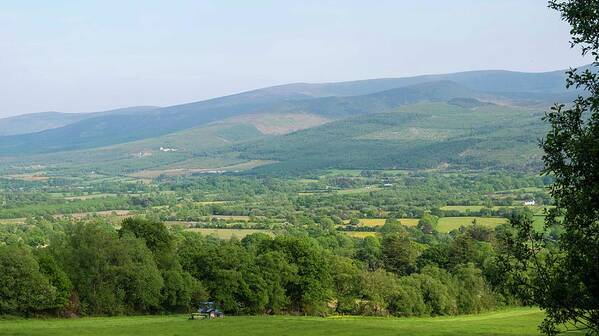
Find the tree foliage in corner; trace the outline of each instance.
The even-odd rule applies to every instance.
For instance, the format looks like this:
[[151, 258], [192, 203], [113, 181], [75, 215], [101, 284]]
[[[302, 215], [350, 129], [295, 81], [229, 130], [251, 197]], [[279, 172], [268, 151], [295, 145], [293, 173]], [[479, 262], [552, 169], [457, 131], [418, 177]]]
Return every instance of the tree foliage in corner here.
[[[571, 47], [581, 47], [582, 54], [593, 58], [593, 65], [582, 70], [572, 69], [567, 73], [567, 87], [584, 91], [568, 106], [557, 104], [543, 118], [552, 126], [541, 145], [545, 153], [543, 158], [545, 165], [543, 173], [553, 175], [555, 180], [550, 190], [555, 202], [555, 208], [550, 210], [546, 219], [544, 232], [535, 231], [530, 215], [522, 214], [514, 217], [511, 222], [516, 229], [514, 233], [504, 236], [507, 252], [502, 258], [504, 264], [509, 270], [509, 284], [526, 300], [541, 307], [547, 314], [540, 328], [545, 334], [552, 335], [559, 333], [560, 326], [584, 329], [590, 335], [599, 335], [599, 75], [597, 71], [599, 64], [599, 0], [549, 1], [549, 7], [560, 12], [563, 20], [571, 25]], [[551, 234], [558, 227], [557, 234]]]

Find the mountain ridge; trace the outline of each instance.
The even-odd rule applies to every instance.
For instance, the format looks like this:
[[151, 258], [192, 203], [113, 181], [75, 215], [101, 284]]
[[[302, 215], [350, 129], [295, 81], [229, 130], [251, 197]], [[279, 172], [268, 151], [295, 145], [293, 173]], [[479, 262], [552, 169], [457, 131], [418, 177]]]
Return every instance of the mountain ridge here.
[[475, 99], [484, 103], [519, 106], [548, 106], [557, 99], [568, 99], [576, 92], [565, 90], [565, 74], [563, 70], [535, 73], [516, 72], [501, 70], [479, 70], [474, 71], [400, 78], [387, 78], [331, 83], [318, 83], [314, 84], [296, 83], [258, 89], [206, 100], [128, 113], [101, 113], [61, 126], [32, 133], [0, 136], [0, 156], [27, 155], [103, 147], [160, 136], [238, 116], [257, 114], [309, 114], [331, 119], [341, 119], [358, 115], [390, 111], [400, 106], [422, 102], [448, 101], [452, 99]]

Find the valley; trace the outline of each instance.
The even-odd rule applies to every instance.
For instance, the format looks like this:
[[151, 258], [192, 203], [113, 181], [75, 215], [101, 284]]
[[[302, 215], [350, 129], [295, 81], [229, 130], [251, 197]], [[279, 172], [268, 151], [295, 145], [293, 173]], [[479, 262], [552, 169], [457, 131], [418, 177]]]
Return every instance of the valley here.
[[[71, 320], [17, 320], [0, 323], [0, 333], [61, 335], [74, 328], [84, 328], [87, 334], [138, 334], [149, 324], [158, 333], [178, 331], [185, 335], [209, 324], [216, 333], [234, 334], [249, 327], [264, 328], [266, 334], [280, 333], [283, 324], [300, 335], [306, 326], [315, 333], [359, 334], [367, 330], [382, 334], [402, 331], [426, 335], [442, 330], [444, 334], [480, 334], [481, 330], [503, 334], [536, 334], [535, 325], [545, 316], [510, 289], [501, 261], [517, 220], [526, 219], [536, 233], [555, 240], [562, 232], [560, 224], [545, 224], [555, 201], [550, 192], [554, 176], [538, 174], [543, 165], [538, 140], [549, 131], [541, 118], [552, 102], [570, 97], [576, 92], [559, 89], [560, 72], [526, 73], [483, 71], [419, 77], [319, 84], [289, 84], [178, 106], [129, 108], [83, 115], [50, 114], [46, 120], [33, 115], [0, 120], [0, 264], [25, 269], [19, 283], [31, 282], [31, 287], [14, 286], [11, 297], [0, 311], [19, 316], [94, 316], [164, 314], [160, 317], [99, 317]], [[205, 300], [214, 300], [229, 317], [222, 321], [186, 321], [184, 314]], [[32, 299], [23, 304], [16, 298], [30, 293], [38, 287], [47, 301], [34, 305]], [[324, 317], [294, 317], [299, 314]], [[39, 121], [28, 126], [31, 117]]]

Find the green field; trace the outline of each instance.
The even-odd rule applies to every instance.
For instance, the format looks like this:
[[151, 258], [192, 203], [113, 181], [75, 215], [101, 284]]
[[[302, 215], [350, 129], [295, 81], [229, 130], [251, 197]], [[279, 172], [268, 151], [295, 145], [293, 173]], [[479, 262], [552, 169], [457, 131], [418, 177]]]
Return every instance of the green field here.
[[437, 229], [440, 232], [448, 232], [458, 228], [462, 226], [466, 226], [471, 225], [475, 218], [478, 224], [490, 227], [494, 227], [500, 224], [507, 223], [507, 219], [503, 218], [489, 217], [441, 217], [439, 221]]
[[199, 320], [189, 321], [185, 315], [162, 316], [86, 318], [67, 320], [12, 320], [0, 321], [0, 334], [7, 336], [17, 335], [46, 336], [73, 335], [112, 335], [116, 336], [137, 335], [151, 335], [155, 336], [168, 335], [296, 335], [469, 335], [538, 335], [537, 326], [544, 316], [539, 310], [528, 308], [518, 308], [477, 315], [451, 317], [421, 318], [334, 317], [261, 316], [227, 317], [223, 319], [203, 321]]

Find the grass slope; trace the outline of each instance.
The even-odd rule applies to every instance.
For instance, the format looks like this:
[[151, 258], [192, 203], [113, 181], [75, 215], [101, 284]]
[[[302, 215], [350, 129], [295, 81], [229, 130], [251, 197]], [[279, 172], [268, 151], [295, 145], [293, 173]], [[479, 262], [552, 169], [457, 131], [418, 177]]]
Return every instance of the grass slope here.
[[136, 335], [151, 335], [155, 336], [170, 335], [219, 335], [265, 335], [378, 335], [382, 336], [387, 335], [539, 335], [537, 326], [543, 317], [543, 313], [536, 309], [528, 308], [517, 308], [507, 310], [477, 315], [431, 318], [385, 318], [363, 317], [332, 317], [328, 318], [281, 316], [261, 316], [227, 317], [223, 319], [204, 321], [190, 321], [183, 315], [167, 316], [84, 318], [71, 320], [28, 320], [0, 321], [0, 334], [7, 336], [28, 335], [39, 336], [84, 335], [88, 336], [103, 335], [123, 336]]

